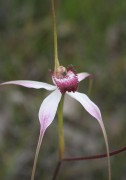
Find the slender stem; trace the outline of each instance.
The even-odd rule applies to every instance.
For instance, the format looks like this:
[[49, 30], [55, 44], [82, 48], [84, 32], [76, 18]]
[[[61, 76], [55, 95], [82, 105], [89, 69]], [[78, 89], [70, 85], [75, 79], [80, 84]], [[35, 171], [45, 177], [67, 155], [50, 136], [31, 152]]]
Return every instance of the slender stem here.
[[[104, 158], [108, 156], [107, 154], [102, 154], [98, 155], [95, 155], [83, 157], [78, 157], [64, 158], [63, 161], [79, 161], [88, 160], [99, 159]], [[121, 153], [126, 151], [126, 147], [123, 147], [123, 148], [116, 150], [113, 151], [109, 153], [109, 156], [113, 156]]]
[[55, 70], [56, 72], [56, 70], [59, 66], [58, 54], [57, 41], [57, 34], [56, 21], [55, 8], [54, 4], [54, 0], [51, 0], [52, 4], [52, 10], [53, 18], [53, 22], [54, 36], [54, 58]]
[[[53, 178], [52, 180], [56, 180], [58, 173], [62, 163], [65, 162], [74, 161], [78, 161], [91, 160], [105, 158], [108, 156], [108, 154], [101, 154], [99, 155], [86, 156], [84, 157], [85, 156], [79, 157], [73, 157], [63, 158], [62, 161], [60, 161], [58, 162], [54, 173]], [[121, 153], [126, 151], [126, 146], [124, 147], [123, 147], [119, 149], [113, 151], [109, 153], [109, 157], [110, 156], [114, 156]]]
[[63, 109], [64, 97], [63, 95], [59, 104], [58, 111], [58, 127], [59, 141], [59, 160], [56, 167], [55, 172], [54, 172], [52, 180], [56, 180], [57, 176], [61, 166], [62, 160], [64, 157], [64, 138], [63, 123]]
[[59, 140], [59, 157], [61, 161], [64, 157], [64, 138], [63, 123], [63, 109], [64, 97], [63, 95], [59, 105], [58, 112], [58, 126]]
[[58, 174], [62, 163], [62, 161], [58, 161], [57, 165], [56, 166], [55, 172], [54, 172], [52, 180], [56, 180]]

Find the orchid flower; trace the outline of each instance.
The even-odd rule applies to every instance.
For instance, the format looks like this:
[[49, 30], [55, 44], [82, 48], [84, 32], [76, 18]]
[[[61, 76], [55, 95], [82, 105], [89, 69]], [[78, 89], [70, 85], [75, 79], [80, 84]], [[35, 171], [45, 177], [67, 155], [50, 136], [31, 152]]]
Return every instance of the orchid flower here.
[[[92, 102], [87, 95], [83, 93], [77, 92], [79, 82], [80, 82], [91, 75], [90, 74], [85, 72], [77, 74], [73, 67], [71, 66], [70, 66], [66, 69], [65, 67], [61, 66], [60, 65], [56, 72], [52, 73], [52, 78], [54, 85], [42, 82], [26, 80], [20, 80], [5, 82], [0, 85], [5, 85], [10, 84], [23, 86], [29, 88], [41, 89], [41, 88], [45, 89], [49, 91], [53, 91], [50, 95], [45, 98], [40, 107], [38, 117], [39, 115], [40, 127], [40, 135], [34, 163], [34, 166], [36, 166], [38, 155], [44, 134], [49, 125], [51, 124], [55, 117], [58, 107], [59, 103], [63, 95], [67, 94], [71, 97], [78, 101], [84, 107], [86, 111], [98, 121], [102, 129], [105, 140], [107, 150], [108, 158], [109, 156], [109, 150], [106, 132], [104, 126], [101, 115], [101, 113], [97, 105]], [[110, 163], [108, 160], [108, 165], [110, 169]]]
[[83, 93], [77, 92], [78, 86], [81, 81], [90, 76], [90, 74], [85, 72], [79, 73], [77, 74], [72, 65], [67, 68], [60, 66], [58, 58], [57, 41], [56, 20], [54, 5], [54, 0], [51, 0], [52, 4], [53, 21], [54, 33], [54, 58], [55, 66], [53, 74], [52, 72], [52, 77], [53, 85], [47, 83], [35, 81], [27, 80], [18, 80], [6, 82], [5, 82], [0, 85], [6, 85], [10, 84], [23, 86], [29, 88], [42, 89], [42, 88], [53, 92], [47, 97], [46, 97], [40, 106], [39, 113], [38, 113], [40, 125], [40, 133], [37, 147], [35, 155], [33, 167], [32, 171], [31, 180], [35, 180], [34, 179], [35, 172], [37, 160], [44, 134], [49, 125], [51, 124], [55, 117], [57, 111], [58, 111], [59, 127], [59, 141], [60, 159], [62, 160], [64, 156], [64, 146], [63, 125], [63, 120], [62, 115], [63, 101], [64, 95], [67, 94], [71, 97], [78, 101], [85, 109], [86, 111], [98, 121], [102, 130], [105, 141], [106, 148], [108, 160], [108, 168], [109, 180], [111, 180], [111, 169], [110, 164], [109, 149], [107, 136], [105, 128], [103, 122], [102, 118], [101, 113], [98, 107], [95, 103], [91, 101], [87, 95]]

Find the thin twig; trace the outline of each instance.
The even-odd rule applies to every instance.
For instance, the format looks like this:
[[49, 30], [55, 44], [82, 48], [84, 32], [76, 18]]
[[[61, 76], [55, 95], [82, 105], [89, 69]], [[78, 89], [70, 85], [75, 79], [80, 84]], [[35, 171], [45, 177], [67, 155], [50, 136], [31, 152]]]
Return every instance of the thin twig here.
[[[99, 155], [95, 155], [83, 157], [79, 157], [69, 158], [64, 158], [63, 161], [74, 161], [87, 160], [98, 159], [107, 157], [107, 154], [103, 154]], [[126, 151], [126, 147], [123, 147], [123, 148], [110, 152], [109, 155], [112, 156], [116, 155], [122, 152]]]
[[[54, 172], [52, 180], [56, 180], [58, 174], [62, 163], [64, 162], [62, 161], [66, 162], [71, 161], [77, 161], [88, 160], [99, 159], [107, 157], [107, 154], [102, 154], [100, 155], [95, 155], [83, 157], [79, 157], [69, 158], [65, 158], [60, 161], [58, 161], [56, 168]], [[126, 146], [117, 150], [115, 150], [109, 153], [110, 156], [113, 156], [121, 153], [125, 151], [126, 151]]]
[[58, 161], [58, 162], [55, 169], [52, 180], [56, 180], [57, 176], [61, 166], [62, 162], [63, 161]]

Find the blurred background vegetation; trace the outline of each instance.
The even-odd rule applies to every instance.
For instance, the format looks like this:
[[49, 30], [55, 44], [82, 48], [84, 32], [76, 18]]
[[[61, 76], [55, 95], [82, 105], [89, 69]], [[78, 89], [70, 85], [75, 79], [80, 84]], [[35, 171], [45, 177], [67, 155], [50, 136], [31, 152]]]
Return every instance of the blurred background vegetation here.
[[[125, 88], [126, 80], [126, 0], [96, 0], [98, 1], [90, 0], [57, 0], [57, 17], [58, 35], [59, 57], [61, 64], [65, 66], [73, 64], [78, 72], [88, 72], [94, 75], [92, 88], [90, 98], [100, 107], [107, 132], [111, 151], [120, 147], [125, 146], [126, 140], [126, 92]], [[52, 21], [51, 4], [50, 0], [10, 0], [0, 0], [0, 82], [11, 80], [24, 79], [41, 81], [51, 83], [51, 79], [49, 69], [53, 70], [53, 59], [54, 55], [53, 50], [53, 32]], [[22, 87], [12, 86], [0, 87], [0, 180], [28, 180], [30, 178], [35, 151], [39, 133], [38, 111], [41, 103], [48, 94], [45, 90], [41, 90], [27, 89]], [[65, 157], [80, 156], [88, 156], [105, 152], [104, 140], [98, 123], [84, 111], [82, 107], [75, 101], [66, 97], [64, 111], [64, 125], [66, 149]], [[63, 180], [71, 179], [88, 180], [103, 180], [107, 179], [107, 161], [105, 159], [87, 161], [70, 163], [64, 163], [61, 168], [58, 179]], [[54, 122], [48, 129], [45, 135], [40, 154], [36, 174], [36, 180], [42, 179], [50, 180], [54, 171], [58, 156], [58, 145], [57, 118]], [[112, 180], [122, 180], [126, 179], [126, 165], [125, 161], [126, 153], [122, 153], [111, 158], [112, 172]], [[87, 94], [88, 88], [88, 79], [80, 84], [79, 91]]]

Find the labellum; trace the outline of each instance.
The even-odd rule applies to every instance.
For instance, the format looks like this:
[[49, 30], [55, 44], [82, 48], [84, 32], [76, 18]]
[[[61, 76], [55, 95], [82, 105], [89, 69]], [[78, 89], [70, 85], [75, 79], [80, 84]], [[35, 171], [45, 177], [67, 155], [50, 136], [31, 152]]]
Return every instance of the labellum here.
[[74, 66], [69, 66], [68, 68], [62, 67], [64, 66], [59, 66], [57, 70], [56, 71], [55, 73], [54, 71], [53, 78], [54, 82], [59, 89], [62, 94], [64, 94], [66, 91], [71, 92], [75, 92], [77, 90], [78, 86], [78, 78], [76, 72], [73, 67]]

